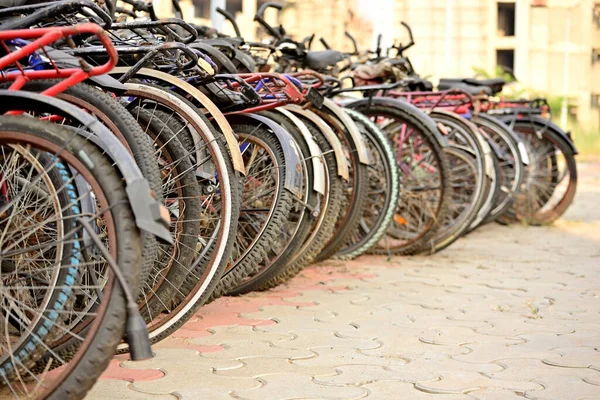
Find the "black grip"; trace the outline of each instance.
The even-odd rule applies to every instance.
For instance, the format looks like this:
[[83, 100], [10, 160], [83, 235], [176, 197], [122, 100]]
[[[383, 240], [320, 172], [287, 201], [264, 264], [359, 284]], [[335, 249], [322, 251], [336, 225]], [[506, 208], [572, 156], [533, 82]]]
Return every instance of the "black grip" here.
[[413, 35], [412, 31], [410, 27], [406, 22], [402, 21], [401, 23], [407, 30], [409, 34], [410, 44], [411, 45], [415, 44], [414, 43]]
[[283, 6], [280, 4], [273, 2], [265, 2], [257, 11], [256, 16], [259, 17], [263, 18], [265, 10], [270, 7], [272, 8], [276, 8], [278, 10], [282, 10]]
[[218, 13], [225, 17], [232, 25], [236, 35], [236, 37], [241, 38], [241, 33], [233, 15], [227, 11], [219, 7], [216, 8], [217, 13]]
[[353, 45], [353, 53], [351, 54], [357, 55], [359, 54], [356, 40], [355, 39], [348, 31], [345, 31], [345, 36], [349, 38], [351, 41]]

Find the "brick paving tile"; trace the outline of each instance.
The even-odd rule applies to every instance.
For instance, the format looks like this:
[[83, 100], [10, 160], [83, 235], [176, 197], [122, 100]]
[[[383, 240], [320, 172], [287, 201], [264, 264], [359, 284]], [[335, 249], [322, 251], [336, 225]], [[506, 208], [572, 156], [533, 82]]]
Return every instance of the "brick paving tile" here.
[[200, 310], [183, 328], [155, 347], [156, 358], [142, 362], [131, 362], [119, 355], [89, 395], [89, 399], [157, 400], [186, 399], [384, 399], [423, 400], [600, 399], [600, 206], [600, 165], [581, 164], [578, 194], [569, 212], [551, 227], [504, 226], [493, 224], [480, 228], [441, 253], [426, 257], [392, 257], [364, 256], [352, 261], [331, 260], [306, 269], [297, 278], [271, 291], [218, 300]]

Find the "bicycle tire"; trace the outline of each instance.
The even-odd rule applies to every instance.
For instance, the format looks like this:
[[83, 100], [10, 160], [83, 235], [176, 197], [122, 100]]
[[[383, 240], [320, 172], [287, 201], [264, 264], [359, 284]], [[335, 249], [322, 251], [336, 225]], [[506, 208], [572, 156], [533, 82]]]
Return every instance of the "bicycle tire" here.
[[[327, 189], [328, 195], [326, 199], [325, 210], [312, 228], [311, 234], [289, 263], [279, 270], [271, 270], [266, 273], [260, 286], [256, 286], [256, 290], [267, 290], [275, 287], [291, 279], [314, 261], [335, 232], [335, 227], [341, 208], [343, 196], [343, 180], [337, 173], [337, 162], [333, 150], [326, 137], [313, 122], [300, 115], [297, 115], [305, 124], [312, 134], [313, 138], [321, 150], [325, 160], [327, 175]], [[239, 294], [235, 290], [232, 294]]]
[[[140, 266], [142, 261], [140, 232], [135, 223], [134, 215], [129, 204], [123, 180], [120, 174], [113, 166], [112, 161], [103, 155], [96, 146], [63, 127], [34, 119], [28, 119], [18, 122], [19, 117], [2, 117], [2, 127], [20, 131], [21, 138], [33, 136], [52, 143], [48, 147], [54, 151], [64, 148], [71, 157], [69, 164], [75, 167], [81, 174], [84, 169], [88, 178], [93, 178], [97, 189], [95, 193], [104, 213], [104, 218], [110, 218], [108, 233], [114, 244], [109, 250], [118, 263], [120, 269], [134, 294], [138, 290]], [[59, 354], [63, 360], [71, 360], [51, 385], [48, 377], [44, 382], [45, 390], [40, 397], [50, 399], [82, 398], [93, 385], [111, 360], [117, 345], [124, 333], [126, 313], [125, 300], [120, 285], [112, 277], [103, 289], [105, 295], [93, 321], [88, 327], [84, 341], [76, 344], [70, 341], [69, 346], [53, 348], [53, 354]], [[48, 360], [55, 356], [46, 354], [37, 363], [35, 370], [41, 372], [48, 364]]]
[[484, 223], [494, 221], [501, 217], [506, 213], [511, 206], [515, 198], [519, 193], [524, 177], [524, 163], [521, 155], [523, 146], [520, 139], [506, 124], [490, 116], [482, 114], [471, 117], [471, 121], [487, 132], [490, 137], [497, 142], [502, 141], [508, 150], [507, 159], [503, 160], [499, 163], [501, 191], [494, 204], [489, 216], [484, 221]]
[[[355, 231], [353, 240], [346, 243], [336, 254], [334, 258], [345, 260], [353, 259], [365, 253], [378, 242], [385, 233], [387, 229], [392, 222], [400, 191], [400, 179], [392, 147], [387, 137], [373, 122], [359, 112], [347, 108], [343, 109], [357, 124], [370, 150], [379, 154], [374, 158], [380, 160], [387, 183], [389, 187], [382, 206], [375, 221], [368, 232], [364, 232], [367, 223], [361, 223]], [[377, 177], [381, 171], [375, 171], [375, 166], [369, 166], [372, 173], [370, 177], [375, 178], [375, 182], [371, 184], [372, 189], [380, 190], [380, 181]], [[371, 204], [376, 202], [372, 199]]]
[[345, 183], [345, 198], [347, 202], [342, 204], [342, 210], [339, 215], [336, 224], [335, 231], [333, 235], [316, 258], [315, 261], [321, 261], [330, 258], [340, 250], [344, 245], [349, 236], [360, 225], [361, 212], [364, 207], [367, 200], [368, 188], [369, 181], [368, 174], [368, 166], [360, 161], [357, 149], [357, 145], [344, 122], [339, 120], [332, 112], [326, 110], [310, 109], [314, 112], [326, 122], [336, 132], [342, 144], [346, 149], [349, 162], [349, 166], [351, 182]]
[[[284, 188], [283, 178], [286, 166], [281, 143], [262, 123], [258, 122], [257, 124], [233, 123], [232, 127], [242, 143], [249, 141], [253, 142], [254, 146], [259, 146], [268, 152], [275, 166], [274, 170], [279, 170], [275, 190], [273, 205], [270, 209], [268, 218], [261, 227], [258, 236], [254, 238], [250, 246], [242, 250], [241, 254], [236, 253], [233, 257], [237, 257], [234, 264], [225, 272], [211, 297], [213, 299], [226, 294], [239, 285], [245, 277], [256, 271], [257, 265], [266, 257], [270, 245], [280, 233], [291, 211], [294, 202], [292, 193]], [[240, 220], [244, 220], [244, 201], [248, 192], [245, 185], [242, 195], [242, 204], [240, 212]], [[247, 174], [243, 179], [246, 185], [251, 177], [248, 173], [253, 165], [246, 165]], [[244, 228], [239, 223], [237, 232]]]
[[[436, 202], [437, 206], [423, 230], [419, 231], [418, 235], [402, 244], [392, 247], [387, 242], [390, 229], [378, 244], [371, 249], [372, 253], [388, 255], [410, 255], [419, 253], [437, 232], [441, 226], [440, 222], [447, 216], [450, 199], [450, 173], [447, 160], [443, 152], [440, 140], [429, 126], [436, 125], [426, 115], [417, 109], [412, 110], [407, 107], [403, 110], [380, 104], [364, 104], [352, 105], [348, 107], [358, 111], [370, 118], [384, 117], [412, 126], [423, 141], [429, 148], [436, 163], [439, 179], [439, 198]], [[404, 200], [403, 196], [410, 195], [412, 189], [402, 182], [405, 175], [401, 175], [402, 194], [399, 199], [399, 207], [403, 206]], [[393, 139], [390, 132], [385, 131], [389, 139]], [[398, 150], [394, 144], [394, 151], [398, 154]], [[394, 221], [392, 227], [398, 222]]]
[[[255, 290], [263, 290], [265, 283], [272, 275], [277, 275], [279, 270], [286, 269], [290, 262], [297, 254], [304, 244], [310, 233], [312, 213], [307, 205], [314, 209], [322, 201], [321, 197], [325, 197], [314, 190], [312, 183], [314, 178], [314, 171], [312, 163], [310, 150], [299, 129], [285, 115], [272, 112], [262, 112], [260, 114], [274, 121], [283, 127], [291, 136], [301, 155], [302, 165], [304, 170], [303, 175], [304, 181], [303, 186], [304, 199], [298, 199], [293, 197], [295, 209], [288, 218], [287, 225], [294, 224], [291, 233], [285, 233], [289, 228], [283, 230], [278, 239], [286, 240], [282, 247], [277, 247], [277, 242], [272, 242], [269, 251], [270, 257], [259, 264], [255, 272], [247, 276], [233, 289], [229, 293], [235, 295], [243, 294]], [[267, 261], [270, 265], [264, 265]], [[296, 218], [292, 215], [296, 213]]]

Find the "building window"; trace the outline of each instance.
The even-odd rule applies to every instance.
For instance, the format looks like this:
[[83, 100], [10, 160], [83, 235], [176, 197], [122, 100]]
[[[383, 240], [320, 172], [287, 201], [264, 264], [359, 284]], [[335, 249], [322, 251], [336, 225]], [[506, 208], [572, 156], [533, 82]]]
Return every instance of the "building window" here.
[[237, 12], [238, 13], [242, 12], [242, 0], [230, 0], [226, 1], [226, 11], [230, 12], [231, 13], [235, 16]]
[[210, 17], [210, 0], [195, 0], [193, 1], [194, 7], [194, 13], [195, 18], [200, 18], [209, 19]]
[[600, 109], [600, 94], [592, 94], [591, 97], [591, 107], [594, 109]]
[[503, 67], [507, 68], [512, 71], [514, 70], [514, 50], [497, 50], [496, 53], [496, 64]]
[[497, 14], [498, 18], [497, 23], [497, 35], [501, 37], [510, 37], [515, 36], [515, 3], [497, 3]]

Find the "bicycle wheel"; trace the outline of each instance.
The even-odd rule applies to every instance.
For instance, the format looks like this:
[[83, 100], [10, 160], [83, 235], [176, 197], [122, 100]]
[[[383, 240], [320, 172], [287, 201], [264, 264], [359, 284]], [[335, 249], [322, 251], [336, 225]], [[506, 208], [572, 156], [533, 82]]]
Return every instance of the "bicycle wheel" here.
[[359, 226], [353, 231], [343, 248], [336, 253], [335, 258], [342, 259], [352, 259], [366, 252], [382, 238], [392, 221], [400, 192], [399, 174], [391, 144], [383, 132], [371, 121], [365, 116], [353, 110], [345, 109], [344, 111], [350, 115], [363, 135], [371, 156], [372, 163], [369, 167], [369, 184], [368, 199], [363, 209]]
[[357, 229], [361, 221], [362, 210], [364, 209], [367, 199], [369, 181], [368, 166], [360, 162], [358, 151], [358, 145], [350, 133], [348, 127], [330, 111], [325, 109], [322, 110], [310, 109], [329, 125], [335, 132], [343, 146], [348, 160], [349, 170], [349, 180], [343, 182], [344, 185], [341, 211], [336, 222], [334, 233], [314, 261], [321, 261], [330, 258], [342, 248], [350, 235]]
[[432, 239], [430, 247], [427, 249], [426, 254], [430, 254], [442, 250], [460, 238], [471, 225], [473, 220], [477, 217], [480, 205], [486, 198], [481, 192], [483, 187], [477, 183], [482, 180], [482, 174], [476, 164], [476, 158], [470, 153], [461, 149], [447, 146], [444, 150], [447, 155], [449, 166], [451, 170], [451, 180], [450, 184], [451, 196], [451, 201], [448, 214], [443, 222], [443, 226]]
[[[190, 215], [190, 221], [200, 226], [200, 234], [186, 237], [186, 244], [188, 239], [193, 238], [194, 246], [190, 245], [194, 256], [190, 264], [173, 263], [170, 268], [173, 278], [166, 282], [164, 293], [173, 294], [169, 299], [161, 298], [163, 305], [168, 305], [166, 310], [153, 319], [149, 326], [151, 342], [155, 343], [166, 337], [190, 318], [196, 310], [206, 302], [211, 295], [221, 276], [229, 255], [231, 240], [228, 236], [229, 229], [235, 225], [232, 184], [231, 165], [227, 152], [223, 151], [220, 145], [221, 137], [215, 136], [215, 132], [202, 116], [184, 99], [159, 87], [135, 83], [126, 83], [127, 90], [120, 99], [138, 120], [137, 110], [144, 110], [151, 119], [160, 121], [161, 126], [172, 127], [171, 131], [183, 148], [179, 160], [192, 163], [184, 171], [195, 177], [195, 181], [189, 185], [199, 187], [201, 207], [196, 215]], [[127, 344], [119, 345], [119, 351], [127, 351]]]
[[[28, 296], [22, 297], [8, 309], [10, 316], [19, 302], [25, 311], [3, 328], [18, 332], [18, 327], [28, 327], [29, 340], [21, 341], [18, 347], [9, 347], [19, 352], [2, 349], [2, 371], [5, 377], [13, 362], [19, 364], [18, 382], [5, 382], [7, 390], [16, 396], [32, 396], [30, 382], [35, 388], [34, 396], [49, 399], [82, 398], [107, 366], [124, 331], [126, 315], [123, 290], [116, 280], [100, 247], [99, 242], [116, 262], [134, 294], [138, 287], [141, 259], [141, 240], [120, 174], [95, 146], [69, 129], [48, 122], [22, 117], [0, 117], [0, 140], [3, 157], [10, 155], [12, 161], [2, 163], [4, 203], [2, 209], [3, 229], [14, 224], [12, 237], [3, 237], [3, 278], [10, 276], [9, 269], [23, 263], [14, 272], [20, 275], [23, 283], [33, 278], [35, 283], [27, 285]], [[84, 202], [91, 199], [96, 206], [96, 212], [90, 215], [84, 207]], [[3, 288], [2, 293], [3, 308], [11, 296]], [[97, 228], [101, 235], [83, 229], [84, 224]], [[62, 366], [60, 370], [51, 374], [44, 374], [48, 369]], [[64, 338], [72, 339], [67, 347], [59, 345]], [[94, 302], [94, 307], [86, 307], [85, 302]], [[33, 276], [21, 275], [29, 269]], [[25, 208], [18, 206], [24, 202], [28, 204]], [[99, 241], [90, 240], [94, 234]]]
[[[383, 99], [381, 104], [375, 97], [371, 106], [362, 102], [347, 105], [367, 116], [385, 132], [392, 144], [397, 165], [400, 171], [400, 182], [403, 189], [398, 201], [398, 206], [394, 215], [393, 222], [380, 242], [371, 249], [376, 254], [394, 254], [399, 255], [416, 254], [426, 246], [441, 227], [441, 223], [446, 217], [450, 200], [450, 173], [447, 159], [442, 150], [442, 145], [433, 130], [435, 123], [419, 110], [407, 104]], [[397, 103], [397, 106], [389, 106]]]
[[[143, 175], [148, 181], [158, 201], [162, 201], [160, 176], [157, 164], [152, 155], [152, 149], [143, 131], [123, 106], [112, 97], [97, 88], [83, 83], [67, 88], [56, 97], [78, 106], [97, 118], [116, 135], [123, 144], [132, 154]], [[154, 235], [142, 231], [143, 255], [142, 274], [140, 279], [143, 284], [148, 277], [156, 260], [158, 244]], [[56, 84], [58, 80], [40, 80], [38, 81], [31, 81], [24, 85], [21, 90], [40, 92]]]
[[[290, 261], [294, 258], [305, 242], [309, 235], [313, 224], [311, 220], [317, 219], [321, 213], [322, 204], [326, 201], [326, 194], [318, 193], [313, 184], [316, 172], [312, 162], [309, 146], [297, 125], [285, 115], [274, 112], [262, 112], [260, 114], [278, 123], [290, 134], [301, 155], [302, 162], [303, 176], [302, 198], [292, 197], [294, 204], [282, 231], [268, 249], [265, 259], [261, 261], [257, 268], [242, 280], [230, 293], [235, 295], [266, 288], [265, 282], [275, 275], [279, 275], [280, 271], [286, 269]], [[302, 129], [309, 129], [303, 122], [298, 120]]]
[[[495, 197], [493, 192], [495, 180], [494, 158], [488, 145], [476, 126], [460, 116], [450, 112], [433, 110], [430, 115], [447, 138], [452, 148], [459, 150], [458, 152], [446, 152], [449, 158], [449, 163], [452, 170], [452, 191], [453, 201], [450, 205], [450, 215], [443, 221], [443, 226], [437, 234], [431, 239], [430, 246], [426, 251], [432, 253], [444, 249], [481, 222], [488, 215]], [[471, 164], [475, 169], [475, 173], [471, 173]], [[460, 193], [461, 186], [465, 189], [465, 193]], [[454, 177], [454, 172], [460, 175]]]
[[[289, 262], [281, 268], [268, 270], [259, 277], [261, 284], [256, 286], [256, 290], [267, 290], [285, 282], [297, 275], [303, 268], [312, 263], [335, 232], [335, 225], [339, 216], [344, 195], [343, 190], [344, 184], [342, 179], [337, 173], [337, 162], [331, 146], [325, 135], [313, 121], [306, 118], [301, 114], [296, 114], [309, 129], [313, 138], [320, 148], [325, 161], [326, 171], [325, 190], [327, 194], [323, 199], [319, 216], [315, 218], [310, 218], [310, 234]], [[231, 294], [239, 294], [246, 290], [244, 282], [235, 290]], [[320, 129], [326, 129], [325, 125]], [[321, 124], [326, 124], [321, 120]]]
[[272, 244], [277, 242], [292, 211], [295, 195], [283, 187], [287, 166], [285, 161], [283, 148], [277, 137], [261, 122], [254, 124], [249, 123], [235, 122], [230, 124], [237, 135], [246, 168], [240, 213], [230, 264], [226, 269], [220, 282], [213, 294], [213, 298], [226, 294], [240, 284], [243, 279], [256, 271], [263, 260], [268, 259], [268, 253]]
[[194, 165], [190, 156], [190, 150], [182, 145], [177, 136], [163, 121], [168, 120], [156, 110], [154, 114], [149, 110], [135, 108], [131, 110], [137, 121], [152, 141], [155, 150], [154, 157], [161, 169], [162, 181], [162, 190], [171, 218], [171, 231], [174, 241], [173, 245], [161, 244], [158, 248], [159, 254], [147, 284], [142, 287], [143, 298], [140, 299], [142, 313], [149, 324], [162, 312], [172, 310], [180, 300], [180, 289], [186, 276], [195, 273], [190, 267], [197, 256], [197, 246], [200, 229], [199, 217], [202, 209], [202, 194], [194, 173]]
[[518, 194], [524, 178], [524, 168], [525, 164], [522, 156], [525, 152], [524, 147], [519, 137], [505, 124], [485, 114], [481, 114], [471, 118], [471, 121], [477, 125], [480, 130], [484, 132], [489, 143], [494, 146], [495, 151], [499, 154], [497, 171], [499, 183], [501, 189], [497, 194], [493, 205], [489, 215], [484, 222], [488, 222], [493, 221], [501, 217], [510, 207], [515, 198]]
[[533, 225], [545, 225], [550, 224], [560, 217], [568, 209], [574, 198], [577, 186], [577, 166], [572, 147], [557, 133], [540, 124], [525, 119], [516, 121], [513, 126], [513, 130], [521, 137], [530, 153], [530, 162], [523, 185], [522, 193], [515, 201], [508, 214], [521, 222]]

